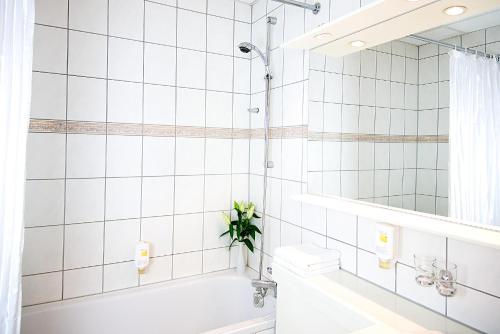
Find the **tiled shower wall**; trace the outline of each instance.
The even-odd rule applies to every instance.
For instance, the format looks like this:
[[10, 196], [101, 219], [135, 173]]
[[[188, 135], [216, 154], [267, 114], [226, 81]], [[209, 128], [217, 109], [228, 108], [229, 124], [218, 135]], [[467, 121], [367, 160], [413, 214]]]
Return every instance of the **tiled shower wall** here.
[[[306, 169], [312, 154], [308, 150], [306, 130], [300, 135], [296, 132], [276, 131], [271, 142], [271, 158], [280, 169], [271, 169], [268, 184], [268, 218], [266, 228], [265, 260], [264, 268], [272, 262], [272, 252], [275, 247], [299, 243], [314, 243], [324, 247], [340, 249], [342, 256], [342, 268], [398, 294], [454, 319], [485, 332], [495, 333], [500, 331], [500, 322], [496, 316], [500, 311], [500, 291], [497, 283], [500, 276], [500, 270], [497, 264], [500, 258], [500, 251], [451, 239], [431, 235], [407, 229], [401, 229], [399, 235], [398, 261], [392, 270], [378, 269], [378, 261], [374, 253], [373, 240], [375, 222], [362, 215], [356, 216], [305, 205], [299, 206], [290, 198], [301, 191], [305, 192], [308, 186], [317, 187], [317, 178], [310, 179]], [[280, 38], [282, 30], [287, 37], [287, 31], [303, 30], [315, 25], [311, 20], [325, 21], [357, 8], [364, 3], [357, 1], [322, 2], [322, 14], [317, 18], [290, 6], [278, 6], [274, 2], [262, 0], [253, 5], [253, 41], [261, 41], [259, 47], [264, 47], [265, 27], [263, 18], [266, 13], [278, 17], [278, 25], [273, 27], [273, 38]], [[458, 264], [458, 292], [455, 297], [445, 298], [438, 295], [434, 287], [426, 288], [417, 286], [414, 280], [413, 254], [425, 254], [447, 259]], [[303, 76], [304, 87], [310, 85], [312, 81], [306, 72], [310, 62], [313, 67], [317, 60], [304, 53], [304, 66], [298, 60], [287, 66], [280, 62], [281, 57], [276, 55], [282, 52], [286, 61], [288, 49], [273, 50], [272, 69], [275, 77], [278, 72], [278, 82], [288, 76]], [[251, 145], [250, 198], [257, 203], [262, 200], [262, 143], [253, 139]], [[272, 126], [284, 129], [285, 119], [291, 115], [297, 106], [286, 106], [287, 101], [295, 97], [283, 95], [286, 85], [275, 84], [271, 97], [273, 105], [277, 100], [283, 102], [271, 108]], [[500, 35], [497, 27], [468, 36], [479, 36], [479, 45], [485, 46], [489, 51], [498, 53]], [[305, 89], [302, 96], [302, 127], [315, 127], [313, 111], [307, 103], [309, 90]], [[415, 132], [420, 127], [426, 130], [426, 125], [414, 118], [418, 115], [417, 101], [413, 101], [413, 107], [405, 106], [405, 113], [410, 110], [413, 122], [407, 122]], [[423, 115], [427, 109], [435, 110], [440, 115], [442, 130], [431, 130], [428, 135], [445, 135], [446, 107], [442, 104], [439, 108], [424, 108]], [[393, 48], [388, 45], [377, 51], [386, 55], [402, 57], [400, 43]], [[256, 89], [255, 78], [252, 83], [252, 105], [260, 105], [262, 88]], [[411, 56], [405, 52], [404, 57], [418, 68], [419, 56], [413, 52]], [[255, 68], [256, 61], [252, 61], [252, 75], [259, 78], [263, 75], [260, 67]], [[258, 250], [250, 259], [250, 267], [258, 269]], [[262, 121], [257, 116], [252, 118], [252, 128], [262, 128]], [[419, 77], [417, 72], [411, 81], [401, 81], [406, 85], [418, 85]], [[433, 56], [424, 52], [434, 46], [423, 46], [420, 59]], [[416, 146], [412, 151], [416, 162], [419, 143], [412, 143]], [[302, 172], [295, 172], [296, 177], [289, 179], [288, 175], [300, 167]], [[360, 100], [368, 95], [364, 89], [359, 91]], [[428, 131], [420, 131], [420, 135], [427, 135]], [[386, 125], [389, 136], [391, 127]], [[283, 21], [283, 26], [279, 25], [280, 17]], [[437, 173], [440, 169], [430, 168]], [[444, 76], [441, 82], [447, 81]], [[442, 143], [431, 143], [437, 146]], [[469, 38], [464, 36], [463, 41]]]
[[[219, 213], [230, 210], [232, 200], [248, 199], [249, 117], [247, 111], [250, 101], [250, 59], [237, 51], [234, 44], [251, 39], [251, 6], [229, 0], [157, 0], [38, 0], [36, 7], [32, 108], [27, 163], [25, 248], [23, 266], [23, 305], [29, 305], [93, 294], [229, 268], [232, 264], [226, 241], [217, 237], [225, 228]], [[152, 265], [140, 276], [132, 263], [135, 243], [141, 239], [151, 243]]]

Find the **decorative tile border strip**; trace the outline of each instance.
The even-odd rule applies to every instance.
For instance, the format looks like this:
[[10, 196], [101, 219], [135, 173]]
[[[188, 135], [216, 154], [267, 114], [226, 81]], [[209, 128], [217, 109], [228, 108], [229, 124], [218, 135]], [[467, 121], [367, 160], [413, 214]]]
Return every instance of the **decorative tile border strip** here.
[[326, 132], [318, 132], [310, 131], [308, 134], [308, 140], [315, 141], [325, 141], [364, 142], [391, 143], [417, 142], [444, 143], [448, 143], [448, 135], [425, 135], [421, 136], [413, 135], [391, 135], [369, 134], [346, 133]]
[[[234, 129], [230, 128], [200, 127], [165, 125], [130, 123], [114, 123], [98, 122], [30, 119], [29, 131], [33, 133], [87, 134], [100, 135], [121, 135], [171, 137], [233, 139], [264, 139], [264, 129]], [[271, 139], [291, 139], [306, 138], [313, 141], [378, 142], [383, 143], [419, 142], [448, 143], [448, 135], [426, 135], [422, 136], [410, 135], [390, 135], [368, 134], [307, 131], [307, 125], [298, 125], [300, 126], [276, 127], [270, 128], [269, 135]]]
[[67, 133], [76, 134], [85, 134], [106, 135], [106, 123], [98, 122], [93, 122], [71, 121], [67, 121]]
[[[269, 135], [270, 139], [291, 139], [306, 138], [307, 134], [307, 125], [300, 125], [298, 126], [290, 126], [279, 128], [281, 127], [274, 127], [270, 128]], [[252, 139], [264, 139], [264, 128], [259, 128], [257, 129], [251, 129], [251, 135], [250, 135]]]
[[56, 120], [35, 120], [31, 119], [29, 125], [29, 132], [38, 133], [66, 133], [66, 121]]

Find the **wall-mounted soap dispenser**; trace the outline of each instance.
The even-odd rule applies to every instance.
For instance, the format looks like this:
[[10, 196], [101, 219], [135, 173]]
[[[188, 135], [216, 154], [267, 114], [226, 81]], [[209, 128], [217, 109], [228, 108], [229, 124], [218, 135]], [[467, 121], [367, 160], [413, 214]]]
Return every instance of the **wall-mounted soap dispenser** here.
[[397, 243], [398, 230], [396, 226], [391, 225], [383, 223], [377, 223], [375, 228], [376, 232], [375, 251], [379, 261], [379, 267], [383, 269], [391, 269], [394, 264], [396, 255]]

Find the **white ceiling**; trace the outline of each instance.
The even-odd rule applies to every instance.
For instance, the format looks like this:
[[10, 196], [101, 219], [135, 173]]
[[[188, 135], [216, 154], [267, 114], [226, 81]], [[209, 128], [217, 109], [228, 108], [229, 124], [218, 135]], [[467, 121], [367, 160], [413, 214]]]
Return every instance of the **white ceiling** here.
[[[463, 20], [449, 25], [443, 26], [420, 33], [416, 35], [440, 41], [464, 34], [472, 32], [490, 27], [495, 26], [500, 24], [500, 10], [496, 11]], [[425, 44], [426, 43], [409, 38], [404, 38], [403, 41], [417, 45]]]

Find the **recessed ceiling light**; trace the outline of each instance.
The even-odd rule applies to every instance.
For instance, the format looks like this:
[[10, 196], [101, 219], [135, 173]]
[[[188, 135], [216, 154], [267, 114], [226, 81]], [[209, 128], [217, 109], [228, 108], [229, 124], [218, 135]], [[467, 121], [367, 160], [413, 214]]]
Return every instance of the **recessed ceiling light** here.
[[444, 13], [450, 16], [457, 16], [462, 14], [466, 11], [466, 7], [464, 6], [453, 6], [449, 7], [444, 10]]
[[363, 41], [358, 40], [350, 42], [350, 45], [353, 47], [363, 47], [366, 43]]
[[330, 33], [320, 33], [316, 35], [315, 34], [314, 38], [320, 40], [324, 40], [328, 39], [332, 37], [332, 34]]

